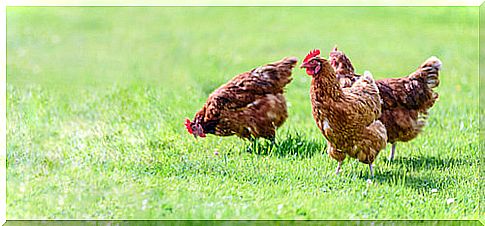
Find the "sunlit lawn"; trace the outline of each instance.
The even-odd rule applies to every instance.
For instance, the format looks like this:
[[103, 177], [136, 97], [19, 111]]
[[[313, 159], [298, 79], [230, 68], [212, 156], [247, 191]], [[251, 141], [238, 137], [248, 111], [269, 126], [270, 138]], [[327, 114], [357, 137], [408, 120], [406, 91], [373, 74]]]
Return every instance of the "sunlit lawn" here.
[[[12, 219], [43, 218], [99, 218], [242, 219], [341, 219], [478, 218], [479, 185], [478, 56], [478, 8], [348, 7], [152, 7], [50, 7], [8, 7], [7, 15], [7, 218]], [[336, 43], [351, 58], [359, 73], [369, 69], [376, 78], [405, 76], [431, 55], [437, 55], [444, 63], [439, 89], [440, 99], [432, 110], [427, 127], [418, 138], [408, 143], [399, 143], [395, 162], [386, 161], [390, 146], [376, 159], [376, 177], [369, 183], [367, 166], [352, 159], [345, 160], [341, 176], [333, 175], [337, 163], [326, 155], [324, 139], [312, 118], [309, 97], [310, 78], [302, 70], [294, 69], [294, 81], [286, 88], [290, 117], [278, 133], [278, 145], [273, 152], [265, 149], [249, 152], [250, 143], [235, 137], [222, 138], [211, 136], [197, 141], [184, 130], [183, 119], [194, 115], [214, 89], [235, 75], [265, 63], [294, 55], [301, 60], [310, 49], [320, 48], [325, 56]]]

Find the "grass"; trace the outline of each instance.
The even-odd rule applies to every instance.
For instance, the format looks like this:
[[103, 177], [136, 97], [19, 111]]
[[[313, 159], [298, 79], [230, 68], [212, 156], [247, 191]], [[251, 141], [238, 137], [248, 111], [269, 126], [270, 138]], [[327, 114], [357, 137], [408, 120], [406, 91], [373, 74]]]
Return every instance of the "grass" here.
[[[7, 219], [58, 218], [243, 219], [475, 219], [485, 216], [479, 210], [480, 190], [479, 186], [478, 31], [478, 8], [474, 7], [384, 7], [152, 7], [7, 7]], [[405, 76], [429, 56], [436, 54], [444, 63], [439, 89], [440, 99], [431, 111], [428, 125], [420, 136], [411, 142], [398, 144], [395, 162], [386, 161], [390, 146], [377, 158], [375, 177], [369, 184], [367, 166], [352, 159], [345, 160], [341, 176], [333, 175], [337, 163], [325, 154], [325, 141], [312, 119], [309, 97], [310, 78], [301, 70], [294, 69], [294, 81], [286, 88], [290, 116], [277, 135], [277, 145], [271, 149], [263, 141], [255, 144], [233, 137], [221, 138], [212, 136], [197, 140], [185, 132], [184, 117], [192, 117], [213, 90], [236, 74], [289, 55], [303, 58], [310, 49], [321, 48], [325, 54], [336, 44], [350, 56], [359, 73], [369, 69], [376, 78]], [[453, 197], [454, 203], [446, 204]]]

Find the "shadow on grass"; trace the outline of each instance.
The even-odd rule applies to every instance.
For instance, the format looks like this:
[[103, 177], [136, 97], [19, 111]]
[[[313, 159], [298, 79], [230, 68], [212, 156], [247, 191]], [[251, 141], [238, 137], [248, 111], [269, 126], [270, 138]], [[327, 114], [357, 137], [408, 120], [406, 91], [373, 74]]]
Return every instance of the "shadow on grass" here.
[[467, 165], [471, 166], [475, 163], [471, 160], [460, 159], [452, 158], [441, 158], [433, 156], [410, 157], [404, 156], [406, 157], [398, 157], [394, 160], [389, 163], [392, 164], [398, 164], [404, 167], [414, 169], [435, 169], [446, 170], [459, 165]]
[[[417, 190], [421, 189], [430, 190], [428, 189], [438, 188], [443, 189], [448, 187], [457, 182], [457, 177], [446, 177], [440, 176], [442, 171], [449, 170], [459, 165], [468, 165], [470, 166], [474, 164], [473, 160], [458, 159], [450, 158], [442, 158], [431, 156], [424, 156], [420, 157], [399, 157], [391, 162], [386, 163], [390, 164], [392, 169], [383, 171], [376, 172], [374, 179], [382, 183], [397, 184], [403, 185]], [[362, 179], [367, 179], [369, 175], [364, 172], [358, 176]], [[421, 172], [426, 170], [430, 173], [423, 173]]]
[[316, 154], [324, 154], [327, 146], [313, 140], [304, 139], [301, 135], [297, 133], [296, 135], [290, 134], [283, 139], [275, 141], [274, 143], [268, 140], [263, 139], [255, 140], [250, 143], [246, 144], [246, 150], [250, 153], [261, 155], [269, 155], [281, 157], [288, 157], [290, 156], [302, 158], [307, 158], [311, 157]]
[[391, 170], [393, 171], [386, 171], [380, 172], [374, 176], [374, 180], [378, 181], [381, 183], [400, 185], [411, 188], [415, 190], [427, 190], [429, 191], [436, 188], [443, 189], [447, 188], [452, 184], [449, 182], [455, 179], [451, 178], [444, 178], [437, 176], [421, 175], [411, 174], [410, 172]]

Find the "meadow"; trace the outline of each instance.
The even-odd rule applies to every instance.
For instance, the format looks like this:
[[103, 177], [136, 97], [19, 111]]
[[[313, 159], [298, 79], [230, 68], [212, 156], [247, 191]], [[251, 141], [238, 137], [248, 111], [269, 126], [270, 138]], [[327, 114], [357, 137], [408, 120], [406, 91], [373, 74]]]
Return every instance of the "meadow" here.
[[[480, 193], [479, 146], [478, 7], [150, 7], [7, 7], [7, 219], [121, 219], [419, 219], [476, 219], [484, 216], [479, 207]], [[287, 88], [286, 96], [289, 103], [289, 118], [277, 134], [277, 146], [270, 150], [263, 142], [253, 144], [235, 137], [196, 139], [185, 131], [183, 122], [201, 108], [212, 91], [234, 75], [287, 56], [303, 58], [310, 49], [320, 48], [325, 56], [336, 45], [352, 59], [358, 73], [368, 70], [377, 78], [405, 76], [412, 72], [429, 56], [436, 55], [444, 62], [438, 89], [441, 97], [431, 111], [427, 127], [419, 137], [407, 143], [398, 143], [395, 161], [387, 161], [390, 145], [380, 154], [375, 163], [375, 177], [369, 181], [368, 166], [349, 158], [344, 162], [341, 175], [334, 175], [337, 162], [326, 155], [326, 142], [312, 119], [309, 95], [310, 78], [301, 69], [294, 69], [294, 80]]]

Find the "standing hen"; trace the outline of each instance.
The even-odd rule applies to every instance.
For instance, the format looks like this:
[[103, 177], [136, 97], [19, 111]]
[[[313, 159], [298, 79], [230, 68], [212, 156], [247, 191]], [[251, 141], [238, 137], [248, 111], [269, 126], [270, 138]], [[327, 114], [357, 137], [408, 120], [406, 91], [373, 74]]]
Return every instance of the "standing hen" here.
[[353, 86], [347, 88], [343, 88], [336, 77], [335, 72], [329, 62], [319, 56], [320, 50], [314, 50], [308, 54], [300, 68], [306, 68], [306, 73], [312, 77], [311, 88], [310, 93], [312, 105], [312, 113], [318, 126], [327, 140], [328, 146], [328, 152], [330, 156], [338, 161], [338, 166], [336, 172], [338, 174], [340, 170], [342, 162], [347, 155], [357, 159], [362, 162], [369, 165], [371, 175], [373, 175], [372, 164], [381, 149], [385, 148], [387, 139], [386, 131], [384, 126], [378, 119], [381, 113], [381, 107], [379, 91], [373, 79], [371, 74], [367, 72], [356, 81]]
[[297, 58], [289, 57], [280, 61], [268, 64], [238, 75], [231, 80], [214, 91], [209, 97], [203, 108], [196, 113], [193, 121], [186, 119], [185, 125], [188, 132], [196, 137], [204, 137], [208, 134], [212, 134], [220, 136], [225, 136], [236, 135], [240, 137], [249, 139], [262, 137], [274, 141], [275, 133], [276, 129], [284, 123], [288, 116], [286, 102], [284, 95], [284, 87], [292, 80], [291, 76], [293, 68], [297, 62]]
[[[415, 138], [422, 130], [425, 125], [429, 110], [438, 98], [438, 94], [433, 89], [439, 85], [439, 72], [442, 64], [440, 60], [433, 56], [428, 59], [414, 72], [406, 77], [398, 78], [390, 78], [377, 80], [376, 84], [379, 89], [382, 100], [382, 114], [380, 119], [386, 127], [388, 138], [388, 142], [392, 144], [389, 160], [393, 160], [397, 141], [406, 142]], [[361, 76], [355, 74], [353, 66], [347, 56], [342, 52], [335, 48], [330, 53], [329, 57], [332, 66], [337, 73], [337, 78], [344, 87], [349, 87]]]

